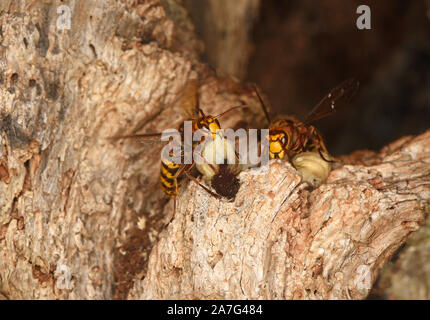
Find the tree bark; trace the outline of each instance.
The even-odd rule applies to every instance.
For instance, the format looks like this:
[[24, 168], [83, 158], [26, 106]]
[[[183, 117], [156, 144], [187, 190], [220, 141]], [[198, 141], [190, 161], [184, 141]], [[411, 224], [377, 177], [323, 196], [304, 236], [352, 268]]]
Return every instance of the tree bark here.
[[259, 14], [261, 0], [184, 0], [187, 7], [206, 46], [205, 54], [209, 63], [223, 73], [237, 77], [239, 79], [243, 80], [247, 72], [248, 64], [250, 57], [254, 47], [252, 32]]
[[206, 113], [215, 114], [244, 102], [251, 107], [222, 119], [222, 127], [231, 127], [241, 120], [253, 128], [264, 122], [258, 102], [250, 89], [226, 77], [219, 77], [198, 59], [203, 50], [184, 9], [175, 0], [127, 1], [69, 1], [71, 29], [62, 29], [57, 10], [64, 3], [59, 1], [2, 1], [0, 10], [0, 298], [19, 299], [84, 299], [196, 297], [225, 298], [364, 298], [368, 290], [356, 286], [370, 270], [372, 282], [378, 269], [424, 218], [424, 211], [428, 211], [429, 133], [416, 138], [406, 138], [375, 155], [366, 153], [346, 161], [363, 161], [336, 169], [330, 176], [328, 183], [310, 193], [296, 172], [287, 162], [272, 164], [269, 175], [251, 171], [240, 174], [242, 186], [234, 203], [214, 200], [191, 183], [181, 191], [177, 216], [165, 229], [174, 205], [162, 193], [158, 179], [161, 144], [111, 143], [105, 137], [139, 131], [155, 132], [174, 127], [182, 120], [182, 109], [175, 102], [189, 79], [197, 76], [200, 80], [200, 104]]
[[327, 183], [312, 191], [308, 190], [295, 169], [286, 162], [272, 161], [268, 172], [251, 171], [240, 173], [241, 187], [234, 203], [216, 200], [193, 184], [179, 198], [179, 209], [175, 219], [162, 233], [150, 256], [148, 274], [144, 280], [137, 281], [129, 297], [143, 299], [361, 299], [366, 297], [377, 275], [378, 271], [405, 241], [410, 233], [417, 230], [430, 210], [430, 130], [418, 137], [405, 137], [389, 145], [379, 153], [359, 152], [342, 160], [353, 164], [346, 164], [331, 172]]
[[427, 216], [425, 225], [411, 235], [408, 239], [406, 243], [401, 246], [393, 256], [389, 263], [385, 264], [376, 280], [368, 297], [370, 299], [409, 300], [407, 299], [430, 300], [430, 266], [428, 262], [430, 257], [430, 216]]
[[[196, 38], [185, 10], [175, 1], [98, 1], [70, 1], [70, 29], [59, 28], [57, 9], [64, 3], [57, 1], [3, 1], [0, 9], [0, 63], [1, 136], [0, 145], [0, 292], [11, 299], [24, 298], [98, 299], [125, 298], [137, 274], [145, 274], [148, 255], [165, 223], [164, 211], [171, 213], [172, 203], [164, 210], [167, 200], [160, 188], [158, 177], [161, 145], [143, 145], [131, 142], [111, 143], [105, 138], [119, 133], [130, 133], [140, 130], [152, 132], [174, 127], [181, 121], [182, 109], [174, 103], [190, 77], [199, 76], [201, 106], [205, 112], [214, 114], [249, 100], [249, 92], [230, 79], [217, 79], [212, 70], [197, 60], [203, 46]], [[245, 114], [238, 112], [222, 122], [228, 126], [240, 120], [261, 120], [256, 109]], [[67, 277], [68, 271], [71, 275], [70, 286], [56, 284]]]

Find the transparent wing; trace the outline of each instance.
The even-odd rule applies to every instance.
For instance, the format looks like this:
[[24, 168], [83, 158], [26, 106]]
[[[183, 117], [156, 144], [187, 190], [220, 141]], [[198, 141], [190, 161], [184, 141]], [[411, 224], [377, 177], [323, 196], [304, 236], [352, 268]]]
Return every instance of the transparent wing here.
[[161, 137], [162, 133], [151, 133], [147, 134], [139, 134], [123, 135], [119, 135], [115, 136], [107, 137], [107, 139], [112, 141], [116, 141], [124, 139], [128, 139], [143, 142], [154, 142], [161, 141]]
[[354, 95], [357, 93], [359, 87], [359, 83], [355, 78], [351, 78], [344, 81], [339, 85], [332, 90], [312, 109], [305, 119], [304, 123], [309, 123], [316, 120], [326, 117], [332, 114], [349, 103]]
[[183, 90], [179, 95], [178, 99], [176, 100], [175, 105], [178, 105], [180, 109], [184, 111], [184, 115], [189, 119], [193, 119], [199, 117], [200, 107], [199, 108], [198, 89], [198, 79], [192, 79], [188, 81]]
[[167, 134], [170, 135], [175, 134], [179, 134], [178, 131], [166, 131], [162, 133], [148, 133], [138, 134], [124, 135], [120, 135], [112, 136], [107, 138], [108, 140], [115, 141], [125, 139], [131, 139], [136, 141], [147, 142], [158, 142], [162, 141], [161, 138], [163, 134]]
[[[184, 88], [180, 93], [178, 97], [173, 104], [173, 105], [177, 107], [177, 111], [181, 110], [180, 111], [184, 119], [193, 119], [198, 118], [201, 111], [199, 107], [198, 94], [198, 83], [197, 79], [190, 79], [186, 84]], [[145, 133], [141, 134], [117, 135], [106, 138], [113, 141], [124, 139], [130, 139], [145, 142], [152, 141], [156, 142], [161, 140], [162, 133]]]

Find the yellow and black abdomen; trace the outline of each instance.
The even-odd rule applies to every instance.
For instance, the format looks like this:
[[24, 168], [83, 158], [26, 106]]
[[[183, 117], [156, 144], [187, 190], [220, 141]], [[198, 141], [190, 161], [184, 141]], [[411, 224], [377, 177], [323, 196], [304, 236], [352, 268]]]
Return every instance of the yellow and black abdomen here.
[[161, 158], [160, 179], [164, 192], [170, 197], [173, 198], [177, 196], [179, 188], [179, 183], [182, 177], [175, 177], [180, 166], [180, 164], [176, 164], [166, 159]]

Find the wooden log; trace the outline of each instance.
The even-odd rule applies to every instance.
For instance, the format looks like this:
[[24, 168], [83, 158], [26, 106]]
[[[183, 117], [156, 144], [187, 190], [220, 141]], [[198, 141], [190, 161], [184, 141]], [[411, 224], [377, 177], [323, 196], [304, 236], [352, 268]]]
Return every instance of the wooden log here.
[[190, 78], [200, 78], [200, 105], [208, 114], [216, 114], [232, 106], [244, 103], [252, 106], [221, 120], [223, 127], [231, 127], [239, 121], [245, 121], [252, 127], [264, 126], [264, 119], [256, 99], [248, 88], [226, 77], [221, 78], [199, 60], [202, 48], [185, 11], [178, 1], [77, 1], [70, 4], [70, 30], [64, 22], [68, 11], [56, 1], [2, 1], [0, 10], [0, 299], [85, 299], [195, 297], [318, 298], [365, 297], [369, 283], [373, 281], [377, 270], [423, 219], [428, 206], [429, 133], [415, 138], [406, 138], [377, 154], [365, 153], [348, 158], [351, 164], [333, 171], [327, 183], [310, 193], [296, 172], [287, 162], [273, 164], [269, 173], [250, 171], [240, 174], [242, 185], [234, 203], [217, 202], [192, 184], [182, 188], [177, 215], [166, 230], [165, 224], [172, 212], [172, 202], [168, 202], [159, 186], [160, 145], [130, 142], [112, 143], [105, 138], [120, 133], [152, 132], [174, 127], [181, 121], [181, 107], [174, 103]]
[[[366, 297], [381, 267], [405, 241], [410, 233], [417, 230], [430, 210], [430, 130], [417, 137], [405, 137], [387, 146], [378, 154], [368, 152], [367, 158], [360, 153], [360, 159], [367, 159], [361, 164], [345, 164], [331, 172], [327, 182], [311, 192], [295, 170], [288, 162], [272, 161], [268, 171], [244, 172], [240, 175], [241, 187], [235, 201], [231, 203], [214, 199], [195, 185], [191, 185], [181, 196], [179, 210], [176, 217], [160, 237], [150, 256], [148, 275], [144, 280], [137, 281], [129, 297], [143, 299], [362, 299]], [[349, 158], [343, 157], [344, 161], [354, 161], [354, 155]]]

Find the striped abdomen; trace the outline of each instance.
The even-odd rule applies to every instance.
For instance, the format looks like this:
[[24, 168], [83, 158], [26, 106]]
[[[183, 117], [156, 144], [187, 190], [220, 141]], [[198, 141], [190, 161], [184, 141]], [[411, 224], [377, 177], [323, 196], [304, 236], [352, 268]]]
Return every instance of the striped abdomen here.
[[[178, 195], [179, 189], [179, 185], [182, 179], [182, 172], [180, 175], [176, 176], [181, 165], [184, 161], [184, 129], [184, 122], [177, 128], [181, 135], [181, 145], [175, 144], [179, 142], [174, 142], [173, 149], [180, 147], [181, 151], [181, 159], [180, 163], [174, 163], [170, 160], [162, 156], [161, 158], [160, 179], [163, 189], [169, 197], [174, 198]], [[219, 123], [216, 118], [209, 116], [204, 116], [196, 120], [192, 120], [192, 135], [196, 131], [205, 128], [207, 135], [211, 135], [214, 140], [220, 127]], [[199, 141], [192, 141], [192, 152], [201, 142]], [[173, 157], [173, 151], [170, 151], [168, 156]]]
[[179, 188], [179, 184], [181, 177], [175, 177], [180, 166], [180, 164], [176, 164], [166, 159], [161, 158], [160, 179], [163, 189], [168, 196], [172, 198], [177, 197]]

